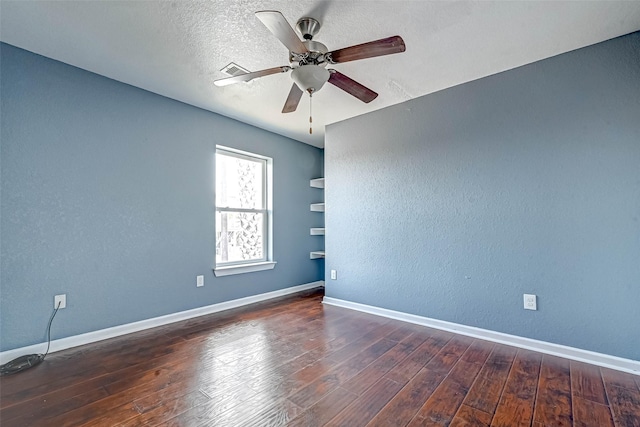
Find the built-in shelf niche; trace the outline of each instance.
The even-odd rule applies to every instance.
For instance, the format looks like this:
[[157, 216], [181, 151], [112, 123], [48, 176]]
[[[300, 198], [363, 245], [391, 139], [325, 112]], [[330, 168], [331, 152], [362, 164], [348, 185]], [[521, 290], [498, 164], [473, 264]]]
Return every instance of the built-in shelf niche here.
[[[310, 179], [310, 186], [313, 188], [324, 189], [325, 185], [325, 179], [323, 178]], [[322, 213], [325, 212], [325, 202], [319, 203], [314, 203], [310, 205], [310, 210], [313, 212], [318, 212]], [[310, 230], [310, 235], [315, 236], [325, 236], [325, 227], [311, 227]], [[317, 259], [324, 258], [325, 254], [324, 250], [319, 250], [317, 251], [310, 252], [310, 259]]]
[[324, 189], [324, 178], [316, 178], [318, 179], [314, 179], [310, 180], [310, 186], [314, 188], [319, 188]]

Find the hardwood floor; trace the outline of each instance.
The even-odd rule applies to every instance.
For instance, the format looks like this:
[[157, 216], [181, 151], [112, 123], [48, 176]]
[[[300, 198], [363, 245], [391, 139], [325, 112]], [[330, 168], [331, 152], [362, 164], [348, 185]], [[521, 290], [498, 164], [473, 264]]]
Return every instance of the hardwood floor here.
[[340, 308], [321, 305], [322, 291], [318, 290], [187, 321], [52, 354], [41, 365], [29, 371], [0, 379], [0, 422], [3, 427], [20, 426], [318, 426], [553, 426], [640, 427], [640, 377], [633, 375]]

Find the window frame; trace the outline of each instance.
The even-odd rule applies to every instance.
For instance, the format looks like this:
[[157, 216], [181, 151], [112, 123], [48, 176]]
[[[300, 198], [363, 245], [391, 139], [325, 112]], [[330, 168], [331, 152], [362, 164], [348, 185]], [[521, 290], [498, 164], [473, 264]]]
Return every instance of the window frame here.
[[[272, 184], [273, 158], [221, 145], [216, 145], [215, 156], [219, 154], [250, 161], [257, 161], [262, 163], [262, 193], [263, 207], [259, 209], [247, 208], [235, 208], [226, 206], [222, 207], [217, 205], [217, 194], [218, 188], [216, 179], [214, 175], [214, 183], [215, 195], [214, 199], [215, 217], [220, 212], [234, 212], [261, 213], [263, 217], [262, 227], [263, 231], [262, 241], [263, 251], [263, 257], [259, 259], [221, 262], [217, 261], [217, 254], [214, 254], [214, 272], [216, 276], [221, 276], [273, 269], [276, 263], [273, 259], [273, 233]], [[214, 225], [214, 241], [218, 242], [216, 225]]]

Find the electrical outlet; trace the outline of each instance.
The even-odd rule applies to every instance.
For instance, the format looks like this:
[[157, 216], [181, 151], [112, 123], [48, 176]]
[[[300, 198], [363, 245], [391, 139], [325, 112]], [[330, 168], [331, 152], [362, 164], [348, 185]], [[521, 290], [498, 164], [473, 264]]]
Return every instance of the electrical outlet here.
[[336, 280], [337, 278], [337, 271], [335, 270], [331, 270], [330, 272], [330, 276], [332, 280]]
[[54, 298], [54, 308], [62, 309], [66, 308], [66, 294], [61, 294], [59, 295], [55, 295]]
[[524, 294], [524, 309], [533, 310], [537, 310], [537, 299], [536, 295], [528, 294]]
[[197, 277], [196, 286], [199, 287], [203, 287], [204, 285], [204, 276], [202, 275], [198, 275]]

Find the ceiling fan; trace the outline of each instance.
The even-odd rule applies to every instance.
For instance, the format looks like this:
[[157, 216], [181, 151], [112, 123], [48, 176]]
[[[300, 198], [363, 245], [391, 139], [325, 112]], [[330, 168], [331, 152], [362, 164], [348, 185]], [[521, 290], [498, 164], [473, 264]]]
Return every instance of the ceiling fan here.
[[406, 48], [403, 39], [399, 36], [394, 36], [366, 43], [331, 51], [323, 44], [312, 39], [320, 29], [321, 24], [315, 19], [310, 17], [304, 17], [298, 20], [296, 28], [305, 40], [301, 41], [293, 29], [282, 14], [278, 11], [258, 11], [255, 16], [289, 49], [289, 66], [281, 66], [239, 75], [214, 81], [214, 85], [221, 86], [242, 82], [247, 82], [256, 78], [292, 71], [291, 76], [294, 82], [285, 103], [282, 113], [288, 113], [296, 110], [304, 90], [311, 95], [320, 90], [327, 81], [364, 102], [369, 103], [379, 95], [375, 92], [334, 69], [326, 69], [327, 64], [335, 64], [403, 52]]

